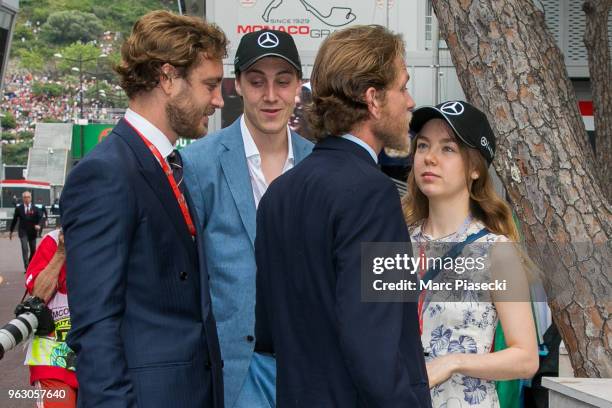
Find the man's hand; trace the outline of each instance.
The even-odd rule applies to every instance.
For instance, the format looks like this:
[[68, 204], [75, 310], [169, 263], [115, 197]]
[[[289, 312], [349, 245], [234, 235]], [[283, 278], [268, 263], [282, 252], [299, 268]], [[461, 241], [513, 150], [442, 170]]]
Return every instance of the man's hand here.
[[58, 244], [57, 251], [61, 251], [62, 253], [65, 251], [64, 240], [64, 235], [63, 230], [61, 230], [58, 237]]
[[42, 228], [41, 227], [40, 225], [35, 225], [35, 230], [38, 231]]

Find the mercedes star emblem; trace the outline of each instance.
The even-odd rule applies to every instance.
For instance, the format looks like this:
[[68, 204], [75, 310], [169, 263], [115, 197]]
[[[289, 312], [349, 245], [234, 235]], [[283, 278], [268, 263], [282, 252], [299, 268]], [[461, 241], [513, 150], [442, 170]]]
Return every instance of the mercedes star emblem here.
[[263, 47], [264, 48], [273, 48], [279, 45], [279, 41], [278, 37], [274, 34], [270, 32], [264, 32], [259, 36], [257, 41], [259, 46]]
[[448, 102], [443, 105], [440, 109], [440, 110], [446, 114], [451, 115], [461, 115], [464, 111], [464, 107], [460, 102], [456, 101], [451, 101], [453, 102]]

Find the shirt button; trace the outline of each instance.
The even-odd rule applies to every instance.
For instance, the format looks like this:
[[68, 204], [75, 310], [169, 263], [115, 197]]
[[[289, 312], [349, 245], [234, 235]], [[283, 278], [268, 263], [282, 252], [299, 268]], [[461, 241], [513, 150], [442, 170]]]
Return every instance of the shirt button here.
[[182, 271], [179, 275], [180, 279], [183, 280], [183, 281], [187, 279], [187, 273], [184, 271]]
[[255, 337], [251, 335], [247, 335], [246, 338], [247, 341], [251, 343], [252, 342], [256, 339], [253, 338]]

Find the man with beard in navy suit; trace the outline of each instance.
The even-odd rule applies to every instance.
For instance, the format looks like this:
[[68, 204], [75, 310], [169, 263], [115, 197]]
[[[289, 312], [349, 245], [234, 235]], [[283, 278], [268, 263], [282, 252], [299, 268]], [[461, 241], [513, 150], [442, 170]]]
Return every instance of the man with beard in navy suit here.
[[408, 143], [408, 126], [414, 102], [407, 90], [408, 75], [404, 61], [404, 44], [401, 38], [380, 26], [356, 26], [334, 33], [323, 43], [316, 58], [311, 78], [313, 98], [310, 114], [311, 125], [319, 140], [312, 153], [271, 185], [259, 204], [255, 247], [257, 266], [256, 291], [256, 350], [277, 355], [277, 407], [431, 407], [431, 402], [415, 303], [365, 302], [361, 299], [361, 244], [369, 242], [410, 242], [395, 184], [377, 167], [377, 157], [384, 146], [404, 150]]
[[208, 116], [223, 105], [220, 87], [223, 73], [222, 58], [226, 55], [227, 39], [219, 28], [196, 17], [179, 16], [165, 11], [154, 11], [138, 20], [121, 50], [122, 61], [116, 69], [129, 99], [129, 109], [108, 137], [83, 159], [70, 173], [61, 198], [62, 220], [65, 236], [68, 287], [72, 324], [66, 343], [77, 353], [77, 377], [79, 384], [79, 407], [223, 407], [222, 364], [210, 296], [206, 266], [198, 254], [203, 244], [195, 229], [196, 214], [182, 178], [182, 160], [174, 145], [179, 137], [198, 138], [207, 132]]

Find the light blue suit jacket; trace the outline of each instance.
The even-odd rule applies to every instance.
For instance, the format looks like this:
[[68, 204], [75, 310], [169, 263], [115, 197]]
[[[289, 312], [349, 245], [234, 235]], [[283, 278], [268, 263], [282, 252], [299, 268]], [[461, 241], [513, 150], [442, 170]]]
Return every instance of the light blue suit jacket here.
[[[254, 249], [256, 225], [256, 210], [246, 157], [239, 118], [231, 125], [192, 144], [181, 151], [184, 164], [184, 177], [198, 215], [198, 232], [203, 238], [205, 255], [210, 282], [213, 311], [217, 324], [222, 357], [224, 361], [223, 369], [226, 407], [233, 407], [245, 381], [254, 352], [255, 298], [255, 285], [256, 267]], [[313, 144], [295, 133], [291, 132], [291, 136], [295, 165], [311, 152]], [[248, 405], [254, 408], [261, 406], [255, 395]]]

